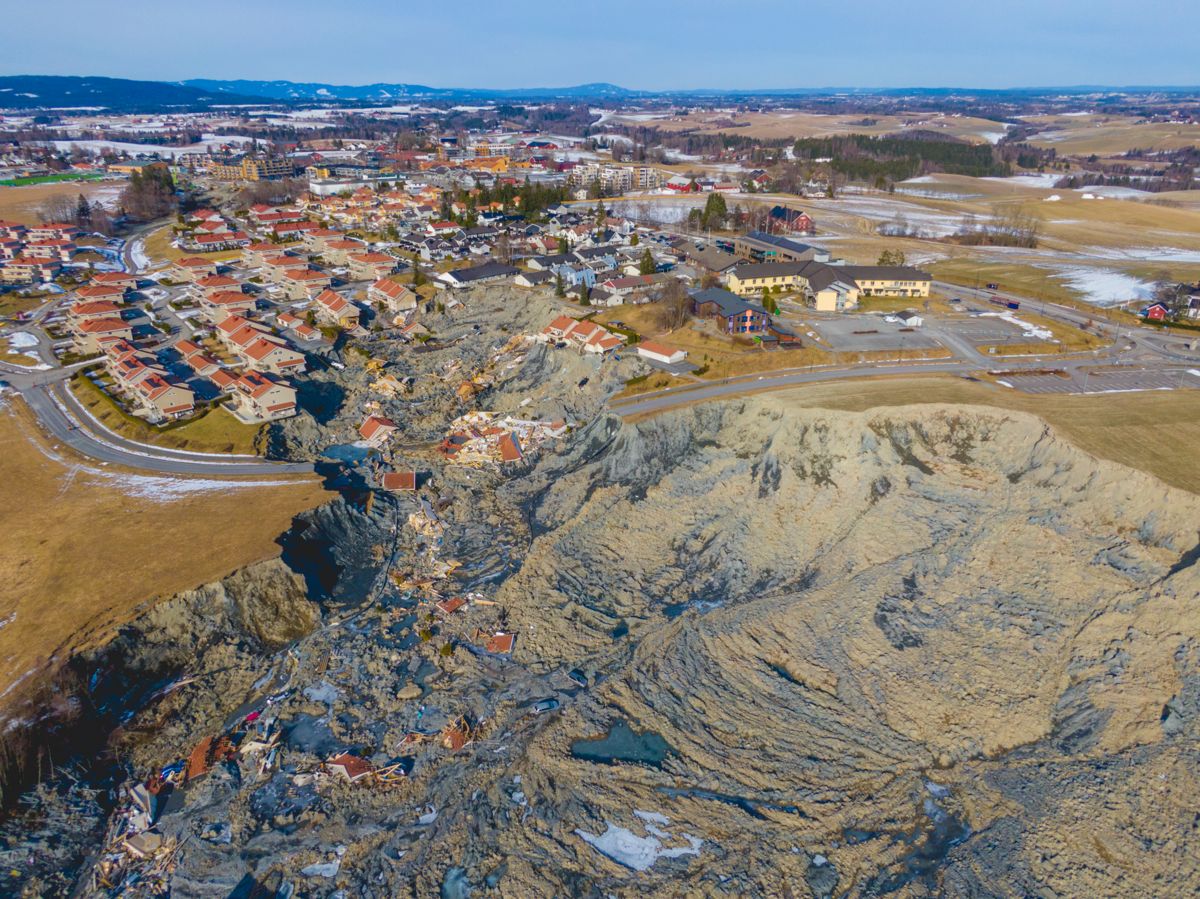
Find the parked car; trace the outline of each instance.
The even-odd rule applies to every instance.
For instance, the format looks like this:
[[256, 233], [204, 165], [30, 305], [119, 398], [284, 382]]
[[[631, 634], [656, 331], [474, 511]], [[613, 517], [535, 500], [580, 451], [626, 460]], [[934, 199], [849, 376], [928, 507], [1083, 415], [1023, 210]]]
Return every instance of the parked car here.
[[532, 714], [541, 714], [547, 712], [553, 711], [559, 708], [560, 705], [559, 700], [552, 698], [536, 701], [530, 706]]

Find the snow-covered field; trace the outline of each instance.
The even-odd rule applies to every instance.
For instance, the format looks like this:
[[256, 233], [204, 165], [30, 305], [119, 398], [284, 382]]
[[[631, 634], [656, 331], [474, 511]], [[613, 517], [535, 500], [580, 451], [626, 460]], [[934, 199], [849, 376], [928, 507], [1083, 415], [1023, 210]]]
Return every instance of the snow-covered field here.
[[1030, 173], [1007, 177], [987, 177], [980, 180], [1019, 185], [1028, 187], [1049, 189], [1054, 187], [1055, 183], [1064, 176], [1060, 173]]
[[107, 148], [131, 154], [158, 155], [162, 157], [171, 158], [179, 154], [195, 152], [206, 152], [210, 149], [225, 144], [246, 144], [252, 142], [252, 138], [233, 135], [221, 135], [205, 134], [200, 142], [185, 147], [175, 147], [116, 141], [94, 140], [56, 140], [41, 143], [51, 144], [58, 150], [68, 150], [73, 147], [97, 151]]
[[691, 209], [702, 208], [707, 198], [702, 196], [683, 199], [671, 198], [617, 201], [612, 204], [611, 209], [617, 215], [640, 221], [651, 222], [666, 225], [673, 225], [685, 222]]
[[1085, 301], [1101, 306], [1115, 305], [1133, 300], [1142, 301], [1149, 299], [1153, 292], [1153, 284], [1119, 271], [1082, 267], [1062, 267], [1052, 276], [1083, 294]]
[[827, 206], [820, 206], [825, 211], [840, 211], [872, 220], [919, 237], [932, 238], [949, 236], [957, 232], [962, 224], [961, 216], [931, 211], [914, 204], [867, 197], [841, 197]]

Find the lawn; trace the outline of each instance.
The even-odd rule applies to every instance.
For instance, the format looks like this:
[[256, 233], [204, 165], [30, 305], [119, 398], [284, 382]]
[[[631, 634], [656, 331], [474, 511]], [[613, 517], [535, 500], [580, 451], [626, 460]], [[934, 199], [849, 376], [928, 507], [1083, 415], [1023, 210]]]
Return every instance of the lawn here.
[[128, 439], [164, 447], [199, 452], [251, 455], [256, 453], [256, 438], [262, 426], [242, 424], [227, 412], [215, 406], [195, 418], [175, 427], [159, 428], [121, 411], [113, 400], [85, 375], [79, 373], [70, 382], [71, 391], [90, 413], [109, 429]]
[[58, 183], [88, 181], [99, 180], [105, 176], [101, 173], [65, 173], [54, 175], [21, 177], [12, 179], [0, 180], [0, 186], [11, 186], [16, 187]]
[[[48, 444], [24, 404], [14, 400], [0, 411], [0, 566], [6, 573], [0, 584], [0, 616], [7, 620], [0, 632], [0, 682], [9, 685], [54, 657], [61, 664], [74, 648], [129, 620], [144, 601], [195, 587], [220, 578], [238, 568], [279, 554], [276, 540], [296, 515], [331, 498], [315, 477], [271, 477], [272, 487], [254, 481], [202, 482], [211, 488], [171, 492], [183, 479], [128, 473], [114, 466], [103, 468]], [[20, 695], [15, 691], [4, 698], [11, 702]]]
[[[152, 264], [169, 263], [185, 258], [197, 256], [217, 262], [238, 261], [242, 255], [240, 251], [235, 250], [212, 253], [200, 253], [180, 249], [172, 245], [174, 234], [172, 224], [168, 224], [149, 233], [144, 239], [145, 251]], [[280, 253], [286, 248], [281, 245]]]

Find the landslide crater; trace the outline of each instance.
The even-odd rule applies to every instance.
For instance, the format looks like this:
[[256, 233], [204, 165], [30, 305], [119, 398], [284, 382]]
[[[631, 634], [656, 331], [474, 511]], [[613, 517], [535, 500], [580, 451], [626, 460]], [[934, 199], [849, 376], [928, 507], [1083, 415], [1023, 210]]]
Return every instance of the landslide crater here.
[[[853, 413], [787, 409], [769, 398], [679, 411], [637, 424], [598, 420], [571, 453], [543, 465], [519, 490], [532, 509], [534, 540], [523, 566], [498, 592], [521, 636], [518, 658], [535, 668], [580, 665], [597, 673], [599, 685], [538, 734], [528, 751], [538, 764], [530, 795], [546, 790], [593, 836], [611, 824], [641, 834], [635, 809], [665, 813], [679, 830], [707, 840], [699, 855], [657, 862], [638, 882], [765, 895], [908, 891], [1006, 895], [1039, 892], [1164, 895], [1197, 888], [1196, 833], [1182, 783], [1194, 783], [1200, 576], [1194, 564], [1200, 501], [1150, 477], [1086, 455], [1032, 416], [969, 408], [928, 406]], [[616, 722], [659, 735], [672, 749], [660, 766], [611, 768], [570, 755], [572, 740], [604, 733]], [[619, 877], [621, 865], [570, 837], [562, 840], [584, 872]]]

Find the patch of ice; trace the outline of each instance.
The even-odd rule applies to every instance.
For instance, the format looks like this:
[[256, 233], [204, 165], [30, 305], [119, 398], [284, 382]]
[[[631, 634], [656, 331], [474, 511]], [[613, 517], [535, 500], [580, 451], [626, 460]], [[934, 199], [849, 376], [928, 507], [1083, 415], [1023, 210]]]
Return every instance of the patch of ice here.
[[339, 871], [343, 855], [345, 851], [344, 847], [338, 847], [337, 857], [331, 861], [311, 864], [301, 869], [300, 874], [306, 877], [314, 877], [331, 878], [336, 877]]
[[428, 811], [418, 817], [418, 823], [422, 825], [428, 825], [433, 823], [438, 818], [438, 811], [432, 806], [428, 806]]
[[12, 333], [9, 337], [9, 344], [12, 349], [27, 349], [38, 345], [38, 338], [34, 335], [27, 332], [19, 331]]
[[657, 812], [651, 812], [640, 810], [635, 810], [633, 814], [641, 820], [665, 826], [669, 823], [670, 819], [666, 816]]
[[151, 263], [145, 249], [145, 240], [142, 238], [137, 238], [130, 247], [130, 257], [133, 264], [135, 273], [146, 271], [150, 267]]
[[607, 857], [635, 871], [643, 872], [649, 869], [661, 858], [676, 858], [689, 855], [698, 856], [704, 840], [686, 833], [681, 837], [688, 842], [687, 846], [664, 848], [661, 839], [670, 837], [654, 825], [646, 825], [649, 836], [640, 837], [629, 830], [606, 821], [606, 832], [597, 836], [580, 829], [574, 830], [577, 835]]
[[339, 695], [338, 689], [326, 681], [322, 681], [317, 684], [308, 687], [303, 690], [303, 695], [311, 701], [324, 703], [330, 705], [336, 701]]
[[1045, 202], [1057, 202], [1062, 200], [1061, 196], [1057, 194], [1053, 194], [1045, 198]]
[[1013, 384], [1005, 380], [999, 380], [999, 379], [995, 382], [1003, 387], [1015, 389]]

